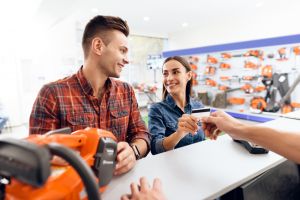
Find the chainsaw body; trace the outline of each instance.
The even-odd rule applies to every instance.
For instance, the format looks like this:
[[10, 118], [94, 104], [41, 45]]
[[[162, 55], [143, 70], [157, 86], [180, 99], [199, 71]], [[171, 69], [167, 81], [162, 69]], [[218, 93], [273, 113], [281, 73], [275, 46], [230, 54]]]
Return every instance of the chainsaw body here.
[[[38, 160], [46, 159], [46, 161], [40, 162], [35, 166], [45, 168], [43, 169], [32, 169], [30, 173], [35, 173], [38, 171], [43, 171], [43, 176], [49, 175], [45, 178], [37, 178], [38, 181], [34, 181], [30, 180], [30, 177], [23, 177], [22, 174], [18, 174], [18, 169], [10, 171], [7, 168], [6, 171], [0, 167], [0, 176], [10, 177], [10, 183], [5, 186], [4, 195], [4, 199], [8, 200], [29, 199], [88, 199], [85, 186], [79, 174], [70, 164], [59, 162], [54, 159], [51, 160], [51, 153], [47, 154], [47, 146], [51, 144], [59, 144], [75, 151], [75, 154], [79, 154], [82, 159], [92, 171], [92, 181], [96, 181], [99, 191], [103, 192], [106, 186], [112, 177], [115, 166], [115, 162], [117, 151], [117, 145], [115, 136], [111, 133], [107, 131], [94, 128], [86, 128], [86, 129], [76, 131], [70, 134], [30, 135], [27, 139], [28, 144], [37, 146], [37, 150], [31, 151], [43, 151], [44, 158], [38, 158], [42, 155], [36, 156]], [[20, 165], [20, 170], [24, 170], [25, 165], [22, 166], [23, 161], [20, 161], [21, 157], [19, 158], [10, 158], [14, 163], [7, 162], [7, 166], [17, 163]], [[51, 169], [47, 171], [47, 162], [50, 163], [48, 167]], [[1, 147], [0, 149], [0, 159], [1, 157]], [[23, 151], [19, 151], [21, 155]]]

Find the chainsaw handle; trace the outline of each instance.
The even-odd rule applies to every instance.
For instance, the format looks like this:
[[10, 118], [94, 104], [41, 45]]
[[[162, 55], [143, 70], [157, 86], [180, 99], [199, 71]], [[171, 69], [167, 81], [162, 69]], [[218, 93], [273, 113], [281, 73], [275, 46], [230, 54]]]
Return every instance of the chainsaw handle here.
[[87, 136], [82, 134], [80, 135], [59, 134], [56, 134], [54, 135], [50, 135], [45, 138], [43, 142], [46, 144], [49, 143], [56, 143], [64, 145], [69, 147], [70, 148], [74, 148], [72, 149], [78, 148], [82, 146], [86, 143], [87, 137]]
[[86, 190], [89, 199], [95, 200], [97, 199], [101, 200], [98, 186], [96, 182], [94, 174], [89, 166], [84, 162], [80, 156], [76, 154], [73, 150], [67, 148], [59, 144], [55, 143], [51, 143], [47, 145], [47, 146], [52, 154], [60, 157], [67, 161], [70, 165], [74, 168], [81, 178]]

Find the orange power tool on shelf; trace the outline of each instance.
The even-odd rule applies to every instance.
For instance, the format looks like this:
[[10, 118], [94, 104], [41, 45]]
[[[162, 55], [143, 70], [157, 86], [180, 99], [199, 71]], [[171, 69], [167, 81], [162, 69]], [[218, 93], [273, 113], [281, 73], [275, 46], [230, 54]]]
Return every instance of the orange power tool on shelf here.
[[226, 70], [231, 69], [231, 65], [227, 63], [222, 62], [222, 64], [221, 62], [219, 68], [220, 66], [220, 69]]
[[229, 53], [223, 52], [225, 53], [221, 53], [221, 57], [224, 59], [228, 59], [232, 58], [232, 55]]
[[256, 77], [252, 76], [242, 76], [242, 80], [247, 81], [251, 81]]
[[221, 81], [230, 81], [231, 79], [231, 77], [227, 76], [221, 76], [219, 77]]
[[284, 114], [294, 111], [295, 108], [300, 108], [300, 103], [296, 102], [292, 102], [291, 104], [284, 104], [281, 108], [281, 112]]
[[217, 86], [217, 82], [215, 80], [207, 78], [205, 81], [205, 85], [213, 87], [216, 87]]
[[216, 68], [212, 66], [206, 66], [205, 69], [205, 73], [204, 71], [205, 75], [215, 75], [216, 71]]
[[207, 63], [210, 64], [217, 64], [218, 63], [218, 59], [210, 55], [207, 55]]
[[284, 61], [288, 60], [286, 56], [287, 55], [287, 51], [285, 47], [281, 47], [283, 48], [278, 49], [278, 53], [280, 58], [276, 60], [280, 61]]
[[271, 65], [267, 65], [263, 67], [262, 66], [261, 72], [261, 76], [263, 76], [263, 77], [271, 79], [273, 75], [273, 67]]
[[236, 105], [243, 105], [245, 102], [245, 98], [233, 97], [229, 97], [227, 100], [229, 104]]
[[231, 88], [228, 87], [230, 86], [220, 84], [218, 86], [218, 90], [225, 91]]
[[252, 109], [257, 110], [261, 112], [267, 107], [267, 104], [264, 98], [259, 96], [255, 97], [253, 97], [250, 102], [250, 106]]
[[263, 60], [264, 52], [260, 50], [251, 50], [247, 51], [244, 55], [246, 57], [251, 56], [256, 57], [262, 60]]
[[[25, 140], [20, 140], [8, 138], [4, 139], [0, 139], [0, 199], [11, 200], [15, 200], [28, 199], [32, 200], [43, 199], [65, 199], [69, 200], [86, 199], [100, 199], [100, 192], [103, 192], [106, 186], [112, 178], [116, 163], [117, 145], [115, 136], [110, 132], [94, 128], [87, 128], [83, 130], [79, 130], [69, 134], [63, 134], [61, 130], [53, 131], [43, 135], [31, 135]], [[67, 162], [58, 162], [57, 156], [65, 160]], [[57, 157], [52, 160], [52, 156]]]
[[244, 68], [249, 69], [258, 69], [259, 67], [259, 65], [254, 63], [250, 61], [245, 61], [244, 64]]
[[254, 90], [253, 86], [249, 84], [246, 84], [242, 86], [241, 89], [242, 90], [247, 94], [253, 93], [254, 91]]
[[293, 49], [294, 54], [296, 55], [300, 55], [300, 46], [295, 46]]
[[266, 88], [265, 86], [256, 86], [254, 90], [256, 92], [261, 92], [267, 89]]

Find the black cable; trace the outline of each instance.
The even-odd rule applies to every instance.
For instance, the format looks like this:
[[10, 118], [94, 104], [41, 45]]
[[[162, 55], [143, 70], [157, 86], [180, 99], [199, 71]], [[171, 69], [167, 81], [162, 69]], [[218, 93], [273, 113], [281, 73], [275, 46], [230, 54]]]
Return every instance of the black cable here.
[[[0, 183], [0, 200], [4, 200], [5, 198], [5, 184]], [[0, 178], [1, 180], [1, 175]]]
[[59, 144], [53, 143], [51, 143], [47, 145], [51, 153], [60, 157], [67, 161], [77, 172], [81, 178], [85, 187], [88, 197], [88, 199], [95, 200], [101, 200], [98, 186], [95, 180], [95, 178], [94, 174], [91, 169], [81, 158], [81, 157], [72, 150], [63, 146]]

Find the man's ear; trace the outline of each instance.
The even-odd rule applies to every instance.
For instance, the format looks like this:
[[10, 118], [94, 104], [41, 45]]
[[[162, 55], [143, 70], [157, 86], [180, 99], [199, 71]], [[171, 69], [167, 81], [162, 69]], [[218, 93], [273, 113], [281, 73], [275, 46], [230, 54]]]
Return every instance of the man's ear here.
[[99, 55], [101, 55], [103, 51], [104, 45], [105, 47], [103, 40], [99, 37], [95, 37], [92, 41], [91, 46], [91, 50], [94, 54]]

